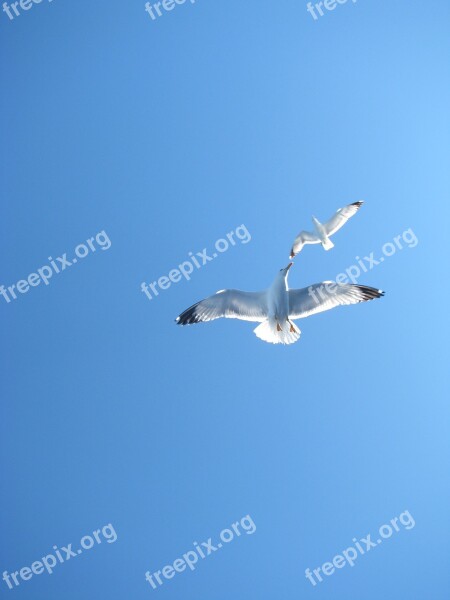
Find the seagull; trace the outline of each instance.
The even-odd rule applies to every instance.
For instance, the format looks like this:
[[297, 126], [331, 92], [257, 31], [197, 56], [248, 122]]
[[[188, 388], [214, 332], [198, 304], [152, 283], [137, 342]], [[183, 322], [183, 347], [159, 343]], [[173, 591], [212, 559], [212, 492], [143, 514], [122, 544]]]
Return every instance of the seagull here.
[[323, 248], [328, 251], [334, 247], [334, 245], [329, 238], [341, 228], [359, 209], [362, 205], [364, 201], [358, 201], [337, 210], [333, 217], [323, 224], [313, 216], [312, 218], [315, 229], [315, 232], [301, 231], [295, 239], [289, 258], [294, 258], [302, 249], [305, 244], [322, 244]]
[[294, 263], [290, 262], [285, 268], [281, 269], [268, 289], [260, 292], [248, 292], [232, 289], [222, 290], [195, 304], [180, 314], [175, 321], [179, 325], [187, 325], [214, 320], [220, 318], [231, 318], [261, 323], [254, 330], [255, 336], [266, 342], [276, 344], [292, 344], [300, 339], [301, 331], [293, 321], [302, 318], [328, 310], [341, 305], [348, 305], [371, 300], [385, 295], [382, 290], [366, 286], [349, 284], [339, 284], [330, 281], [314, 284], [307, 288], [297, 289], [288, 289], [288, 272]]

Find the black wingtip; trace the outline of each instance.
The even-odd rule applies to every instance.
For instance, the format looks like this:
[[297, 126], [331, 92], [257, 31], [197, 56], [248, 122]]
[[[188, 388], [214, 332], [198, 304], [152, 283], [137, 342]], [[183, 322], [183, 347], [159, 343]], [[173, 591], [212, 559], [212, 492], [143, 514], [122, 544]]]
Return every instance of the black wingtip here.
[[357, 287], [361, 292], [363, 296], [363, 300], [366, 301], [376, 299], [384, 296], [385, 292], [382, 290], [368, 286], [358, 285]]
[[359, 201], [352, 203], [353, 206], [357, 206], [359, 209], [364, 203], [364, 201]]
[[194, 305], [187, 309], [178, 316], [175, 321], [179, 325], [188, 325], [198, 323], [199, 321], [198, 315], [196, 311], [198, 303], [194, 304]]

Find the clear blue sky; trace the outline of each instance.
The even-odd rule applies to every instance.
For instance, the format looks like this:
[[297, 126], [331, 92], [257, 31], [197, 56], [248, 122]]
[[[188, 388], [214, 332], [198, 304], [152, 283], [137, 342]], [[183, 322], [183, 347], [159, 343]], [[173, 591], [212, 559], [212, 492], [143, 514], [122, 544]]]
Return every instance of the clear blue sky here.
[[[152, 22], [141, 1], [89, 3], [44, 0], [11, 21], [0, 11], [3, 211], [0, 221], [0, 285], [11, 286], [54, 259], [104, 230], [112, 244], [8, 303], [0, 296], [2, 332], [1, 433], [2, 463], [0, 571], [15, 572], [46, 555], [110, 523], [117, 533], [117, 542], [101, 545], [11, 589], [0, 579], [0, 597], [30, 600], [129, 599], [290, 599], [444, 600], [448, 598], [449, 416], [447, 298], [448, 282], [447, 224], [449, 217], [449, 3], [350, 1], [314, 22], [303, 0], [186, 3]], [[307, 247], [290, 272], [290, 286], [299, 287], [329, 279], [399, 235], [411, 227], [419, 241], [415, 248], [404, 247], [358, 280], [386, 290], [385, 298], [363, 305], [346, 307], [301, 321], [302, 339], [291, 347], [271, 346], [253, 336], [253, 324], [224, 320], [188, 328], [176, 327], [174, 317], [197, 300], [224, 288], [264, 289], [286, 263], [294, 234], [310, 224], [311, 214], [326, 220], [339, 206], [362, 199], [367, 203], [336, 237], [333, 252]], [[201, 562], [195, 572], [183, 572], [153, 591], [143, 573], [155, 572], [249, 513], [257, 527]], [[314, 587], [305, 579], [305, 568], [316, 568], [407, 509], [417, 522]], [[152, 282], [243, 223], [251, 234], [251, 242], [237, 245], [150, 301], [140, 290], [141, 282]]]

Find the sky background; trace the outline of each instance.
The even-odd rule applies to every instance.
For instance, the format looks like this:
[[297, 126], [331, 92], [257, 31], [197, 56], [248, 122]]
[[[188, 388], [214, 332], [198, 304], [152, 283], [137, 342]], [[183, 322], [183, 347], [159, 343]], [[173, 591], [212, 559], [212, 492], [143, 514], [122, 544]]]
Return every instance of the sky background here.
[[[112, 247], [94, 253], [8, 304], [1, 295], [2, 359], [0, 432], [2, 455], [0, 572], [20, 570], [69, 542], [77, 549], [81, 537], [112, 523], [118, 541], [99, 545], [12, 590], [0, 580], [0, 597], [35, 600], [207, 598], [211, 600], [336, 599], [364, 597], [368, 600], [446, 600], [449, 596], [449, 416], [447, 298], [449, 290], [446, 224], [449, 217], [450, 6], [447, 1], [347, 2], [314, 22], [302, 0], [187, 3], [152, 21], [141, 2], [44, 2], [12, 20], [0, 12], [2, 137], [1, 154], [0, 284], [10, 286], [64, 253], [73, 258], [75, 247], [104, 229]], [[379, 258], [382, 246], [411, 227], [419, 241], [415, 248], [406, 246], [361, 277], [358, 282], [386, 290], [385, 298], [357, 306], [344, 307], [297, 322], [302, 330], [300, 342], [288, 347], [267, 345], [253, 335], [254, 324], [226, 320], [185, 328], [175, 326], [174, 317], [193, 303], [223, 288], [263, 290], [286, 264], [294, 235], [310, 225], [311, 214], [325, 220], [340, 206], [362, 199], [365, 206], [335, 237], [332, 252], [307, 246], [290, 271], [290, 287], [301, 287], [332, 278], [371, 252]], [[161, 569], [201, 542], [247, 515], [251, 515], [257, 532], [242, 536], [154, 591], [143, 575]], [[348, 547], [408, 509], [416, 522], [314, 587], [305, 577], [305, 568], [317, 568]], [[150, 301], [141, 291], [141, 283], [154, 281], [244, 223], [253, 239], [231, 249]]]

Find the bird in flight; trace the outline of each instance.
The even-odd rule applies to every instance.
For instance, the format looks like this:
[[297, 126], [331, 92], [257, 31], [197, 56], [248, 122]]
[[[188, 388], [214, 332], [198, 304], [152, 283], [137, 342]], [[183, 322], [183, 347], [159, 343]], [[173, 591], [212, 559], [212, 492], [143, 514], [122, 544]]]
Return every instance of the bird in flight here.
[[223, 290], [195, 304], [180, 314], [175, 321], [180, 325], [187, 325], [214, 320], [220, 318], [231, 318], [261, 323], [253, 330], [256, 336], [266, 342], [276, 344], [292, 344], [300, 339], [301, 331], [293, 321], [343, 305], [355, 304], [384, 296], [383, 291], [367, 286], [329, 282], [318, 283], [302, 289], [289, 289], [287, 280], [290, 268], [294, 264], [290, 262], [285, 268], [281, 269], [268, 289], [260, 292], [247, 292], [233, 289]]
[[333, 217], [323, 224], [313, 216], [314, 232], [301, 231], [296, 238], [291, 249], [290, 258], [294, 258], [302, 249], [305, 244], [321, 244], [326, 251], [332, 249], [334, 245], [329, 238], [335, 233], [359, 210], [364, 201], [358, 201], [337, 210]]

